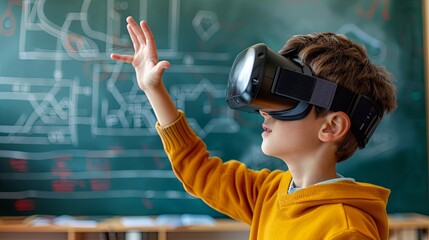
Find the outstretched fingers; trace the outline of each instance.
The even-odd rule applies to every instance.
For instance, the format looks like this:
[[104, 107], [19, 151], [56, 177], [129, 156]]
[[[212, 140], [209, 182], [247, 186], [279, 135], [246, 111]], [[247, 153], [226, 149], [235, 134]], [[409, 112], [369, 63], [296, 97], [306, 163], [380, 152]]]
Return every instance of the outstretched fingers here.
[[123, 55], [114, 53], [113, 52], [110, 56], [112, 60], [113, 60], [129, 63], [131, 64], [134, 58], [133, 56], [129, 55]]
[[146, 42], [147, 46], [151, 48], [156, 48], [154, 38], [152, 32], [145, 21], [142, 20], [140, 23], [140, 26], [143, 32]]
[[137, 36], [132, 28], [130, 24], [127, 24], [127, 29], [130, 37], [133, 44], [133, 47], [135, 51], [138, 51], [140, 47], [141, 44], [140, 43]]
[[163, 74], [164, 70], [170, 67], [170, 63], [168, 61], [164, 61], [158, 62], [158, 57], [157, 53], [156, 46], [153, 34], [149, 27], [145, 21], [140, 21], [140, 25], [130, 16], [126, 19], [127, 23], [127, 29], [130, 37], [133, 44], [134, 50], [134, 55], [125, 55], [113, 53], [111, 55], [111, 59], [124, 62], [133, 64], [135, 67], [139, 66], [139, 68], [142, 67], [141, 63], [150, 63], [146, 66], [150, 66], [153, 67], [152, 71], [157, 75], [161, 76]]
[[126, 18], [126, 20], [128, 24], [127, 27], [129, 33], [132, 40], [134, 44], [140, 44], [145, 45], [146, 43], [146, 38], [143, 31], [142, 30], [134, 19], [130, 16]]

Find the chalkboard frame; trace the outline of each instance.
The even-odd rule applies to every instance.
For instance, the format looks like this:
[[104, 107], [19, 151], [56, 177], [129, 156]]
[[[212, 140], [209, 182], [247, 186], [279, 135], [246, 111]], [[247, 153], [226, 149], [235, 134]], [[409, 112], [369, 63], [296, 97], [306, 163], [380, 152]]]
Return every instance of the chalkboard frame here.
[[[356, 23], [354, 29], [361, 33], [366, 29], [370, 34], [364, 36], [372, 36], [377, 40], [394, 43], [393, 50], [390, 56], [395, 61], [385, 65], [389, 71], [396, 71], [393, 77], [405, 80], [397, 82], [403, 86], [398, 86], [399, 104], [398, 110], [384, 120], [371, 140], [374, 146], [381, 142], [385, 144], [382, 154], [375, 154], [369, 145], [362, 153], [366, 156], [361, 155], [345, 163], [338, 173], [352, 177], [359, 181], [369, 182], [392, 189], [388, 207], [393, 211], [400, 211], [404, 212], [419, 211], [429, 215], [429, 208], [427, 204], [429, 196], [428, 178], [428, 160], [427, 153], [429, 132], [427, 128], [429, 116], [428, 108], [429, 100], [427, 93], [429, 93], [429, 63], [429, 32], [429, 4], [425, 1], [409, 1], [403, 2], [387, 0], [383, 1], [366, 1], [356, 0], [354, 4], [344, 3], [340, 0], [329, 0], [329, 11], [319, 11], [322, 16], [330, 16], [334, 19], [340, 18], [339, 24], [319, 24], [326, 21], [312, 21], [312, 17], [299, 22], [291, 21], [278, 21], [275, 13], [271, 14], [274, 20], [269, 29], [254, 17], [248, 18], [249, 22], [244, 22], [245, 16], [235, 17], [239, 14], [221, 15], [226, 11], [219, 11], [220, 17], [227, 28], [228, 44], [222, 46], [225, 37], [219, 33], [213, 35], [214, 43], [204, 44], [209, 35], [199, 35], [193, 30], [191, 22], [193, 14], [187, 14], [181, 23], [188, 21], [187, 28], [181, 28], [181, 37], [186, 36], [186, 45], [182, 44], [176, 45], [180, 42], [162, 41], [158, 45], [164, 50], [160, 52], [161, 59], [168, 58], [171, 51], [179, 49], [183, 56], [166, 60], [173, 60], [172, 66], [166, 74], [168, 81], [173, 79], [171, 75], [175, 73], [173, 78], [181, 82], [177, 85], [170, 84], [168, 89], [174, 93], [174, 99], [187, 114], [188, 119], [198, 134], [204, 138], [211, 153], [224, 159], [238, 159], [252, 168], [285, 168], [283, 163], [264, 156], [257, 151], [260, 145], [259, 130], [252, 130], [252, 126], [260, 127], [260, 117], [255, 114], [251, 116], [237, 113], [224, 112], [224, 100], [220, 93], [224, 88], [224, 80], [228, 73], [229, 65], [227, 61], [231, 61], [236, 52], [251, 44], [262, 42], [277, 50], [282, 46], [284, 40], [295, 34], [299, 34], [320, 29], [348, 34], [350, 38], [359, 37], [353, 31], [345, 32], [343, 25], [351, 26], [344, 23]], [[122, 187], [122, 183], [131, 178], [124, 177], [124, 161], [132, 167], [132, 173], [128, 176], [134, 176], [138, 173], [144, 173], [140, 158], [146, 158], [148, 164], [145, 169], [153, 169], [166, 171], [170, 173], [163, 178], [162, 182], [156, 181], [156, 186], [167, 193], [164, 188], [180, 190], [181, 191], [168, 191], [169, 196], [182, 197], [184, 202], [188, 202], [189, 195], [185, 195], [182, 187], [167, 167], [168, 160], [159, 147], [159, 141], [158, 136], [152, 136], [155, 131], [151, 123], [147, 130], [143, 128], [136, 132], [124, 131], [120, 128], [115, 129], [105, 122], [87, 120], [102, 114], [101, 108], [83, 108], [83, 104], [79, 105], [84, 111], [75, 111], [79, 119], [79, 137], [66, 136], [73, 144], [57, 151], [55, 144], [60, 145], [64, 143], [64, 136], [62, 132], [54, 131], [47, 139], [52, 146], [46, 144], [41, 147], [34, 147], [30, 150], [25, 143], [21, 145], [12, 143], [0, 150], [6, 150], [0, 159], [4, 172], [0, 172], [0, 189], [3, 184], [3, 190], [0, 194], [9, 205], [3, 204], [3, 214], [17, 214], [16, 212], [6, 212], [12, 209], [19, 209], [18, 214], [29, 214], [36, 213], [32, 209], [40, 211], [38, 213], [46, 213], [61, 214], [65, 212], [51, 212], [55, 210], [54, 205], [62, 201], [56, 200], [38, 202], [38, 191], [31, 191], [37, 188], [29, 187], [30, 191], [22, 191], [16, 192], [25, 180], [29, 184], [37, 184], [37, 187], [42, 187], [49, 190], [63, 190], [78, 189], [77, 198], [83, 198], [86, 192], [80, 190], [95, 189], [97, 193], [111, 185], [117, 190]], [[109, 92], [107, 81], [115, 68], [99, 67], [108, 65], [99, 65], [92, 63], [84, 64], [70, 59], [65, 63], [59, 65], [63, 66], [64, 71], [53, 71], [54, 65], [46, 59], [34, 59], [34, 50], [51, 43], [52, 39], [44, 42], [40, 46], [30, 41], [22, 51], [15, 51], [18, 47], [14, 48], [10, 47], [4, 50], [19, 54], [3, 54], [10, 57], [0, 67], [0, 72], [4, 73], [9, 69], [15, 69], [27, 68], [27, 71], [20, 71], [12, 72], [0, 77], [0, 84], [5, 82], [3, 89], [25, 93], [31, 87], [44, 83], [44, 87], [52, 87], [58, 77], [66, 85], [60, 85], [56, 88], [61, 90], [61, 94], [65, 96], [75, 96], [79, 95], [80, 102], [95, 106], [103, 100], [98, 94]], [[80, 204], [78, 213], [74, 208], [67, 209], [66, 214], [85, 214], [89, 212], [96, 215], [109, 213], [116, 214], [138, 214], [132, 208], [125, 212], [120, 205], [131, 206], [130, 202], [121, 199], [118, 204], [111, 204], [118, 208], [114, 210], [110, 207], [97, 202], [96, 209], [90, 204]], [[240, 125], [243, 135], [239, 137], [249, 142], [245, 144], [232, 138], [224, 139], [224, 141], [216, 141], [221, 134], [205, 131], [204, 126], [215, 125], [220, 122], [225, 124], [225, 118], [216, 118], [223, 114], [230, 118], [234, 114], [234, 122], [228, 121], [230, 128], [220, 129], [224, 131], [233, 131]], [[316, 0], [292, 0], [280, 2], [290, 4], [295, 10], [288, 15], [297, 18], [294, 14], [305, 8], [305, 12], [313, 11], [318, 5]], [[234, 3], [235, 8], [230, 8], [232, 12], [239, 9], [243, 12], [252, 12], [252, 9], [256, 9], [260, 12], [277, 10], [283, 14], [281, 8], [271, 9], [268, 3], [260, 3], [256, 1], [245, 5]], [[222, 9], [223, 5], [215, 6], [208, 0], [203, 12], [198, 6], [192, 6], [192, 1], [183, 2], [189, 5], [195, 16], [204, 17], [208, 10], [215, 12]], [[139, 191], [135, 193], [148, 193], [140, 195], [142, 200], [135, 203], [139, 206], [144, 206], [144, 209], [160, 209], [147, 200], [156, 197], [151, 191]], [[75, 75], [76, 68], [95, 66], [92, 72], [103, 77], [96, 78], [98, 82], [83, 82], [90, 79], [83, 72], [79, 72], [79, 78]], [[200, 68], [190, 68], [193, 63], [197, 63], [216, 66], [216, 70], [223, 70], [216, 74], [212, 72], [214, 68], [203, 68], [211, 73], [201, 78]], [[91, 168], [90, 174], [95, 173], [95, 175], [80, 175], [72, 176], [76, 179], [68, 179], [62, 180], [68, 172], [69, 163], [72, 170], [80, 174], [81, 170]], [[190, 211], [208, 211], [216, 216], [220, 215], [210, 209], [200, 201], [192, 198], [191, 202], [198, 201], [198, 204], [188, 204], [194, 207]], [[169, 23], [165, 20], [156, 27], [152, 28], [155, 35], [159, 36], [163, 34], [162, 29]], [[142, 184], [136, 180], [126, 182], [145, 190], [149, 189], [148, 185], [153, 182], [147, 181]], [[132, 79], [128, 74], [133, 72], [129, 65], [120, 72], [121, 79]], [[17, 1], [10, 1], [15, 7], [3, 7], [11, 10], [16, 16], [20, 16], [20, 5], [15, 3]], [[118, 83], [119, 89], [132, 88], [131, 82], [119, 81], [112, 81], [108, 83]], [[138, 141], [134, 141], [137, 137], [133, 135], [138, 133], [148, 139], [147, 134], [152, 137], [141, 146]], [[205, 106], [206, 102], [211, 104], [204, 115], [197, 111], [188, 111], [192, 107], [201, 108]], [[204, 89], [204, 94], [199, 95], [199, 101], [190, 100], [194, 90]], [[127, 145], [111, 136], [118, 134], [118, 129], [127, 139]], [[172, 211], [164, 206], [185, 205], [179, 201], [172, 204], [156, 201], [162, 204], [162, 211]], [[62, 6], [63, 11], [50, 11], [63, 22], [63, 13], [67, 13], [66, 8]], [[7, 100], [13, 103], [13, 110], [21, 109], [21, 105], [17, 105], [14, 99], [3, 96]], [[10, 111], [9, 116], [11, 120], [18, 120], [21, 112], [14, 113]], [[381, 61], [375, 49], [367, 48], [373, 55], [375, 61]], [[171, 9], [164, 11], [165, 15], [171, 14], [177, 16], [178, 10], [188, 8], [182, 7], [172, 14]], [[26, 169], [32, 172], [44, 172], [44, 175], [33, 175], [25, 173]], [[253, 151], [236, 152], [235, 149], [242, 149], [244, 145]], [[146, 109], [131, 106], [130, 111], [138, 112]], [[8, 40], [11, 47], [14, 39], [13, 35], [1, 40]], [[134, 100], [145, 102], [145, 97], [141, 94]], [[201, 49], [211, 54], [207, 55], [195, 54]], [[96, 55], [106, 62], [108, 55]], [[33, 0], [26, 0], [22, 3], [33, 4], [37, 2]], [[40, 36], [34, 32], [34, 36], [28, 33], [28, 39]], [[104, 99], [114, 101], [113, 93]], [[66, 205], [75, 207], [71, 200], [67, 200]], [[153, 19], [148, 18], [148, 22], [151, 27], [154, 23]], [[38, 88], [34, 93], [46, 91], [46, 89]], [[13, 129], [6, 129], [3, 134], [10, 132], [15, 133]], [[39, 181], [46, 181], [41, 184], [33, 179], [40, 176]], [[169, 34], [178, 37], [176, 31], [170, 31]], [[122, 18], [117, 18], [121, 25], [125, 23]], [[0, 5], [0, 14], [5, 13], [4, 9]], [[133, 10], [131, 15], [141, 18]], [[105, 21], [96, 18], [96, 24]], [[100, 45], [101, 50], [108, 49], [104, 45]], [[239, 35], [239, 38], [231, 38], [233, 34]], [[195, 46], [201, 47], [198, 51], [192, 48]], [[54, 77], [46, 77], [46, 73], [52, 74]], [[301, 3], [305, 5], [302, 9], [298, 8]], [[393, 122], [398, 122], [398, 125], [388, 125]], [[113, 3], [120, 0], [111, 0], [107, 2]], [[29, 181], [27, 176], [32, 176], [33, 180]], [[16, 196], [26, 198], [15, 200]], [[86, 146], [82, 149], [89, 151], [81, 151], [80, 146]], [[387, 150], [397, 147], [394, 152]], [[382, 178], [379, 169], [383, 169]], [[154, 212], [142, 212], [147, 215]], [[187, 68], [193, 73], [185, 72]], [[47, 46], [45, 50], [53, 50]], [[19, 84], [26, 83], [31, 80], [31, 84]], [[236, 124], [235, 120], [240, 121], [240, 124]], [[159, 3], [159, 1], [153, 1], [150, 3]], [[402, 72], [404, 66], [407, 72]], [[182, 210], [176, 207], [172, 210]], [[333, 11], [337, 15], [330, 15]], [[67, 54], [58, 54], [62, 56], [67, 56]], [[37, 77], [44, 78], [44, 82]], [[0, 107], [6, 105], [1, 102]], [[146, 119], [149, 123], [153, 119]], [[66, 188], [72, 184], [73, 188]], [[76, 91], [67, 91], [74, 88]], [[215, 117], [217, 122], [211, 120]], [[228, 141], [229, 145], [222, 143]], [[120, 9], [124, 6], [117, 5]], [[77, 28], [80, 32], [81, 25]], [[111, 193], [117, 194], [118, 190]], [[11, 190], [9, 186], [15, 186]], [[391, 139], [395, 140], [392, 145]], [[43, 145], [42, 141], [37, 144]], [[73, 4], [72, 0], [67, 2]], [[104, 6], [99, 9], [108, 8]], [[408, 18], [412, 20], [411, 25]], [[37, 70], [42, 69], [43, 73]], [[20, 139], [19, 136], [13, 139]], [[5, 122], [0, 121], [0, 125]], [[16, 124], [11, 121], [11, 125]], [[106, 164], [111, 161], [111, 165]], [[118, 175], [108, 175], [113, 173]], [[99, 201], [104, 203], [109, 201]], [[105, 26], [99, 24], [96, 26]], [[21, 78], [25, 80], [20, 82]], [[383, 130], [392, 130], [383, 132]], [[411, 188], [408, 186], [416, 186]], [[178, 2], [173, 0], [171, 2]]]
[[[427, 134], [428, 144], [427, 149], [429, 149], [429, 122], [428, 124], [429, 118], [429, 4], [426, 0], [422, 0], [422, 11], [423, 23], [424, 55], [424, 63], [425, 81], [426, 89], [425, 87], [426, 97], [426, 107], [427, 131], [426, 136]], [[429, 156], [428, 158], [428, 173], [429, 171]], [[428, 177], [428, 184], [429, 182], [429, 175]], [[428, 192], [428, 197], [429, 195], [429, 190]]]

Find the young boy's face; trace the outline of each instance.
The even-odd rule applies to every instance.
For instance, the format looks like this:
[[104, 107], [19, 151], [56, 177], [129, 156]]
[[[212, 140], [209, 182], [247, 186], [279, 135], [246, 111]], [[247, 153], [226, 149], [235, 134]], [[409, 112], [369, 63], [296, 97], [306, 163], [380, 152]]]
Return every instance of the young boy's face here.
[[310, 113], [303, 119], [291, 121], [284, 121], [275, 119], [261, 109], [260, 114], [264, 117], [264, 122], [262, 126], [264, 130], [262, 134], [263, 141], [261, 147], [262, 151], [267, 155], [283, 159], [299, 159], [308, 155], [314, 154], [312, 150], [316, 148], [321, 142], [318, 137], [319, 131], [325, 118], [316, 118], [315, 109], [314, 106]]

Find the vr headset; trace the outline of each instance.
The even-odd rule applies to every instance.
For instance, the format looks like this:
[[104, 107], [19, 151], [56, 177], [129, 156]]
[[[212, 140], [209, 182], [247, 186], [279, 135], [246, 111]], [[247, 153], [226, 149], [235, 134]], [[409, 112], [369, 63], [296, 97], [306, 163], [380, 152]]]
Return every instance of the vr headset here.
[[276, 119], [288, 121], [303, 119], [308, 115], [313, 105], [325, 108], [332, 111], [343, 111], [348, 115], [351, 121], [351, 131], [355, 136], [361, 149], [365, 147], [380, 121], [383, 114], [381, 107], [374, 101], [367, 96], [355, 93], [330, 81], [313, 76], [312, 70], [298, 58], [297, 51], [293, 49], [282, 56], [265, 45], [261, 43], [252, 46], [238, 54], [231, 68], [226, 94], [226, 99], [230, 108], [250, 112], [257, 112], [261, 109], [269, 109], [268, 114]]

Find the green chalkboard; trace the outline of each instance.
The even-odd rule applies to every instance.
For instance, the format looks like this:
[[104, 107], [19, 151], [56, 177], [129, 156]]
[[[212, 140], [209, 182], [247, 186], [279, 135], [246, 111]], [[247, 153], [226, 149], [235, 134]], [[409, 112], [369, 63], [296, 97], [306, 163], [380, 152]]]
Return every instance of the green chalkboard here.
[[211, 153], [226, 159], [238, 159], [253, 168], [286, 168], [282, 161], [264, 156], [260, 149], [260, 116], [232, 111], [227, 106], [224, 99], [225, 88], [230, 66], [236, 54], [253, 43], [264, 42], [274, 49], [280, 49], [291, 35], [323, 31], [342, 33], [364, 45], [373, 61], [386, 67], [395, 77], [398, 88], [398, 111], [384, 119], [366, 149], [338, 166], [338, 171], [359, 181], [370, 182], [384, 186], [393, 190], [388, 205], [388, 212], [417, 212], [429, 214], [427, 151], [422, 9], [421, 1], [377, 0], [269, 0], [265, 1], [251, 0], [70, 0], [8, 0], [0, 3], [0, 172], [0, 215], [62, 214], [79, 215], [152, 215], [170, 213], [199, 213], [223, 216], [185, 192], [173, 173], [154, 128], [155, 116], [145, 96], [137, 87], [133, 70], [129, 65], [114, 62], [109, 59], [110, 52], [131, 53], [132, 47], [126, 28], [125, 19], [129, 14], [137, 19], [146, 19], [154, 32], [161, 59], [169, 60], [173, 65], [165, 74], [164, 80], [177, 106], [186, 112], [192, 127], [206, 142]]

